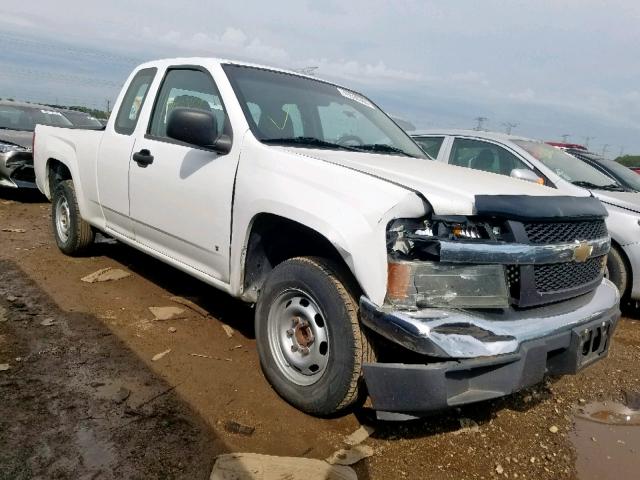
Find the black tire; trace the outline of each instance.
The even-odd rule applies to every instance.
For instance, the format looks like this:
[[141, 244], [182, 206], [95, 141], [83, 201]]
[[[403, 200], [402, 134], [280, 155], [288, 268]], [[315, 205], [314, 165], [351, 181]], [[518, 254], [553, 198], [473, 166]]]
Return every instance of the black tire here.
[[[362, 371], [363, 363], [376, 360], [373, 351], [358, 320], [358, 303], [349, 282], [349, 276], [337, 263], [318, 257], [297, 257], [286, 261], [275, 267], [265, 282], [257, 303], [255, 317], [257, 347], [262, 368], [266, 377], [278, 394], [295, 407], [307, 413], [318, 416], [332, 415], [341, 412], [361, 399], [363, 390]], [[310, 375], [314, 383], [306, 385], [300, 384], [290, 378], [291, 373], [300, 378], [301, 373], [290, 365], [284, 366], [276, 347], [270, 339], [269, 331], [277, 323], [269, 316], [273, 309], [277, 310], [280, 300], [290, 292], [306, 294], [320, 310], [323, 331], [329, 343], [325, 347], [326, 365], [320, 373]], [[313, 355], [319, 356], [313, 348], [321, 349], [317, 343], [309, 345]], [[288, 313], [274, 314], [278, 318], [287, 318]], [[290, 341], [299, 338], [297, 332]], [[280, 343], [281, 352], [287, 348]]]
[[621, 253], [616, 247], [612, 246], [607, 257], [607, 277], [611, 282], [615, 284], [619, 291], [622, 298], [625, 299], [628, 297], [629, 281], [628, 269], [624, 258]]
[[[89, 224], [83, 220], [80, 214], [74, 187], [72, 180], [65, 180], [56, 184], [53, 195], [52, 202], [52, 224], [54, 235], [58, 248], [67, 255], [72, 256], [77, 256], [83, 254], [94, 241], [95, 233]], [[66, 225], [66, 229], [62, 224]]]

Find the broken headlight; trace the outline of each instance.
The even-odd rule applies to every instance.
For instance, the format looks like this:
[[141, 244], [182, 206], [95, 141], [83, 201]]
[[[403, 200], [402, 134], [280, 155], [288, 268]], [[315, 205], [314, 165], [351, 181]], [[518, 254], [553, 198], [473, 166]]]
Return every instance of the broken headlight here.
[[[429, 255], [429, 244], [435, 247], [439, 240], [465, 240], [494, 239], [496, 233], [500, 232], [499, 227], [492, 226], [484, 222], [475, 222], [463, 217], [453, 217], [445, 219], [396, 219], [389, 223], [387, 230], [387, 249], [390, 254], [395, 253], [408, 256], [418, 244], [421, 248], [426, 247], [425, 253]], [[432, 253], [437, 255], [437, 248], [432, 248]]]
[[387, 302], [397, 308], [408, 309], [447, 307], [452, 308], [507, 308], [511, 302], [503, 265], [480, 265], [448, 264], [439, 262], [394, 260], [389, 259], [388, 267]]
[[388, 269], [387, 302], [396, 307], [410, 309], [434, 307], [465, 308], [504, 308], [509, 305], [510, 299], [503, 265], [448, 264], [439, 262], [440, 241], [455, 241], [466, 242], [483, 241], [487, 242], [503, 240], [503, 226], [496, 222], [469, 219], [465, 217], [448, 217], [432, 219], [400, 219], [390, 222], [387, 232]]
[[0, 153], [6, 153], [12, 151], [18, 151], [22, 152], [27, 150], [25, 148], [17, 145], [12, 144], [8, 144], [0, 142]]

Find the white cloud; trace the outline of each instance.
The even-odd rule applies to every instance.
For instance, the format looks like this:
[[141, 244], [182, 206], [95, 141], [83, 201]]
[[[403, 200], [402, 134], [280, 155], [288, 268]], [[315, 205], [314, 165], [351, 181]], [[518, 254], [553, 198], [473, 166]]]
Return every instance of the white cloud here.
[[143, 41], [154, 43], [161, 42], [165, 47], [170, 47], [184, 54], [219, 56], [238, 56], [243, 58], [260, 59], [264, 62], [278, 62], [288, 59], [288, 54], [284, 49], [265, 44], [258, 37], [250, 38], [240, 29], [228, 26], [220, 35], [198, 32], [187, 35], [175, 30], [171, 30], [163, 34], [159, 34], [154, 30], [150, 28], [143, 29]]
[[[637, 27], [640, 7], [638, 0], [514, 0], [510, 3], [499, 0], [442, 2], [437, 0], [363, 0], [318, 2], [293, 0], [214, 2], [183, 0], [179, 4], [149, 0], [94, 2], [83, 0], [31, 0], [0, 0], [0, 66], [14, 61], [27, 68], [78, 69], [88, 76], [111, 75], [110, 80], [121, 83], [126, 67], [123, 57], [143, 59], [184, 55], [206, 55], [236, 58], [287, 68], [318, 67], [317, 77], [333, 79], [375, 98], [387, 99], [385, 106], [401, 115], [404, 109], [433, 122], [472, 124], [473, 116], [488, 115], [496, 126], [505, 121], [519, 121], [524, 126], [528, 117], [543, 118], [546, 112], [556, 112], [541, 122], [549, 128], [559, 119], [557, 112], [569, 112], [559, 129], [596, 136], [611, 144], [626, 135], [640, 151], [640, 103], [637, 80], [640, 76], [640, 31]], [[40, 49], [15, 42], [7, 46], [6, 36], [13, 32], [41, 45]], [[101, 71], [82, 52], [93, 48], [105, 53]], [[109, 95], [96, 88], [91, 93], [102, 100]], [[622, 124], [634, 130], [634, 135], [620, 133]], [[70, 46], [65, 57], [66, 46], [53, 49], [54, 42]], [[14, 81], [10, 88], [21, 88], [20, 81]], [[50, 94], [63, 96], [66, 92], [52, 90]]]
[[534, 100], [536, 96], [534, 90], [528, 88], [522, 91], [508, 94], [508, 98], [513, 100], [525, 102]]
[[310, 61], [299, 63], [308, 66], [318, 66], [318, 75], [328, 77], [354, 81], [367, 84], [376, 83], [401, 82], [418, 82], [424, 78], [421, 74], [400, 69], [390, 68], [381, 60], [376, 63], [363, 63], [353, 60], [342, 60], [334, 61], [326, 59], [316, 60], [311, 59]]
[[489, 85], [489, 81], [487, 79], [485, 74], [480, 72], [474, 71], [469, 70], [469, 71], [459, 73], [455, 73], [450, 76], [450, 79], [455, 82], [461, 84], [473, 84], [487, 86]]
[[36, 27], [35, 23], [21, 16], [17, 15], [13, 15], [9, 13], [4, 13], [0, 12], [0, 23], [7, 25], [7, 26], [23, 28]]

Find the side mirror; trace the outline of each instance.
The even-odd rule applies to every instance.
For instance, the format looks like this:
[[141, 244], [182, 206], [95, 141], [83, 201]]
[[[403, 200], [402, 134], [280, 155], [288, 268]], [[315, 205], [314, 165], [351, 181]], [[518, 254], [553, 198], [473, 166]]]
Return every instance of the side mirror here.
[[170, 113], [167, 125], [167, 136], [176, 140], [197, 146], [210, 149], [222, 154], [230, 152], [232, 143], [230, 137], [226, 135], [217, 135], [218, 130], [216, 117], [212, 113], [197, 109], [177, 107]]
[[532, 171], [528, 169], [524, 168], [518, 169], [513, 169], [510, 174], [511, 177], [530, 182], [535, 183], [542, 185], [544, 184], [544, 179], [541, 178]]

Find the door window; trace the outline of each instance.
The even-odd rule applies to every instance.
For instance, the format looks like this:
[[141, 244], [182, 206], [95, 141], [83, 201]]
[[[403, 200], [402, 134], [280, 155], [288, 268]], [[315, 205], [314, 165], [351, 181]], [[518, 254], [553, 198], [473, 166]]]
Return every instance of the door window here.
[[222, 134], [227, 125], [225, 112], [217, 89], [210, 75], [200, 70], [188, 69], [169, 69], [158, 94], [150, 123], [149, 132], [153, 137], [166, 138], [167, 123], [172, 110], [179, 107], [183, 107], [205, 111], [212, 114], [216, 118], [218, 131], [218, 135]]
[[434, 159], [437, 159], [439, 152], [444, 140], [443, 136], [438, 137], [415, 137], [414, 139], [421, 148], [425, 152]]
[[132, 80], [126, 92], [119, 109], [114, 126], [116, 132], [125, 135], [131, 135], [135, 129], [140, 112], [144, 104], [149, 88], [157, 70], [156, 68], [147, 68], [139, 71]]
[[518, 169], [522, 168], [532, 170], [528, 166], [514, 155], [502, 147], [488, 142], [477, 140], [458, 138], [454, 140], [449, 163], [451, 164], [503, 175], [509, 176], [513, 169]]

